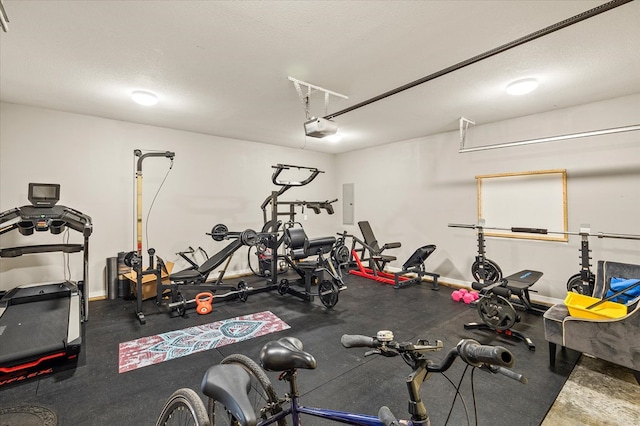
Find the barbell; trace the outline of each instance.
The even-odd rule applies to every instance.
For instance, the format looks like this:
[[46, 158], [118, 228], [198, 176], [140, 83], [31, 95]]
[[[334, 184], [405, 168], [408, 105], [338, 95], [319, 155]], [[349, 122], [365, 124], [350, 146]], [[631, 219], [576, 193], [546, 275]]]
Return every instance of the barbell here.
[[210, 233], [205, 233], [211, 236], [213, 240], [218, 241], [222, 241], [229, 238], [239, 238], [243, 245], [252, 246], [256, 245], [260, 241], [260, 237], [255, 231], [251, 229], [247, 229], [241, 232], [233, 231], [229, 231], [227, 226], [223, 224], [216, 224], [212, 229]]

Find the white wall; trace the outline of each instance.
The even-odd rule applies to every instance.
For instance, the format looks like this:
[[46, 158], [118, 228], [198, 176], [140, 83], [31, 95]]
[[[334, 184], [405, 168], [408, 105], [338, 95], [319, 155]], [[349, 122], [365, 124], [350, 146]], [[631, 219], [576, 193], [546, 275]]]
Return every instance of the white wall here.
[[[447, 227], [449, 223], [477, 223], [477, 193], [475, 175], [556, 169], [567, 169], [568, 220], [569, 230], [578, 232], [580, 224], [589, 223], [593, 232], [640, 234], [640, 131], [626, 133], [459, 154], [459, 132], [454, 132], [416, 139], [340, 155], [337, 159], [337, 191], [341, 191], [342, 183], [355, 183], [355, 220], [369, 220], [380, 242], [401, 241], [402, 248], [394, 251], [399, 260], [390, 266], [400, 267], [416, 248], [426, 244], [437, 244], [437, 249], [427, 261], [427, 268], [442, 275], [454, 283], [471, 280], [470, 268], [477, 250], [476, 235], [473, 230]], [[640, 123], [640, 95], [636, 95], [518, 119], [471, 128], [465, 146], [481, 146]], [[499, 238], [487, 238], [487, 257], [498, 263], [506, 275], [527, 268], [543, 271], [544, 275], [534, 288], [543, 296], [560, 299], [566, 295], [566, 280], [579, 270], [580, 236], [571, 236], [568, 243]], [[593, 263], [600, 259], [640, 263], [640, 241], [590, 238]], [[532, 226], [514, 219], [512, 226]]]
[[[590, 223], [593, 232], [640, 234], [640, 132], [635, 132], [460, 154], [458, 131], [415, 139], [336, 156], [10, 104], [0, 104], [0, 207], [1, 211], [27, 204], [28, 182], [46, 182], [62, 184], [61, 203], [92, 215], [95, 231], [90, 243], [90, 298], [107, 294], [102, 275], [106, 258], [134, 248], [134, 149], [176, 151], [175, 164], [155, 202], [148, 226], [149, 244], [168, 260], [178, 260], [175, 253], [189, 246], [205, 248], [211, 256], [223, 246], [204, 235], [217, 223], [226, 223], [231, 230], [258, 229], [262, 224], [261, 202], [277, 187], [271, 183], [272, 165], [282, 163], [316, 167], [326, 172], [305, 188], [293, 188], [281, 198], [285, 200], [323, 200], [342, 197], [342, 183], [355, 183], [355, 220], [369, 220], [380, 242], [401, 241], [402, 247], [394, 252], [399, 260], [390, 266], [399, 268], [415, 249], [425, 244], [437, 244], [437, 250], [427, 261], [427, 269], [440, 273], [446, 281], [463, 284], [471, 280], [470, 267], [477, 249], [474, 231], [447, 227], [447, 223], [475, 223], [477, 219], [476, 175], [566, 168], [568, 176], [568, 229], [576, 231], [581, 223]], [[640, 94], [498, 123], [474, 126], [469, 132], [466, 146], [493, 144], [639, 123]], [[487, 253], [508, 274], [527, 267], [545, 272], [535, 287], [542, 296], [563, 299], [567, 277], [579, 271], [579, 237], [572, 236], [567, 243], [488, 238]], [[2, 259], [0, 266], [0, 290], [24, 283], [57, 280], [65, 273], [61, 254]], [[592, 258], [640, 263], [640, 241], [591, 238]], [[342, 225], [341, 199], [333, 216], [309, 214], [304, 226], [310, 236], [325, 236], [344, 229], [359, 235], [358, 227]], [[168, 168], [168, 160], [150, 157], [143, 162], [145, 222], [149, 206]], [[0, 247], [52, 242], [50, 234], [24, 237], [13, 231], [0, 237]], [[243, 249], [236, 254], [230, 267], [232, 271], [246, 270], [246, 253]], [[72, 257], [70, 265], [74, 280], [80, 273], [81, 259]], [[515, 220], [513, 226], [528, 226]]]
[[[0, 112], [0, 212], [27, 204], [28, 182], [61, 183], [61, 203], [92, 216], [95, 231], [90, 239], [90, 298], [107, 294], [103, 276], [107, 257], [135, 249], [134, 206], [135, 159], [133, 149], [176, 151], [174, 165], [156, 199], [143, 234], [144, 251], [151, 245], [164, 260], [179, 261], [176, 268], [187, 265], [174, 254], [191, 246], [202, 246], [211, 256], [229, 242], [216, 242], [206, 235], [216, 223], [225, 223], [231, 231], [260, 230], [263, 221], [260, 205], [271, 192], [280, 188], [271, 183], [272, 166], [279, 163], [316, 167], [325, 172], [305, 187], [291, 189], [281, 196], [281, 201], [337, 199], [333, 155], [191, 133], [24, 106], [2, 103]], [[34, 255], [2, 259], [0, 265], [0, 289], [9, 289], [24, 283], [54, 281], [68, 275], [61, 253], [47, 255]], [[147, 222], [147, 212], [170, 163], [168, 159], [151, 157], [143, 160], [143, 223]], [[0, 247], [63, 242], [63, 234], [56, 236], [45, 233], [25, 237], [14, 231], [0, 236]], [[310, 237], [331, 235], [335, 232], [333, 215], [309, 213], [305, 228]], [[69, 265], [72, 279], [81, 279], [82, 254], [72, 254]], [[229, 271], [247, 270], [245, 248], [236, 252]], [[70, 231], [70, 242], [82, 242], [80, 234]]]

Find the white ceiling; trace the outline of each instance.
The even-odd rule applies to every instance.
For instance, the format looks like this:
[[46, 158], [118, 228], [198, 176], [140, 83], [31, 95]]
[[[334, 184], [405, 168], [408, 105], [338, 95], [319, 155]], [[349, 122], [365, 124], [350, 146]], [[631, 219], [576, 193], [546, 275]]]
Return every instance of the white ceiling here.
[[[348, 100], [330, 97], [327, 113], [334, 113], [465, 60], [605, 3], [601, 1], [504, 1], [34, 1], [2, 0], [9, 18], [9, 32], [0, 34], [0, 101], [9, 102], [214, 135], [332, 153], [338, 153], [457, 129], [461, 115], [482, 124], [640, 92], [640, 2], [634, 1], [528, 43], [374, 103], [336, 117], [343, 139], [338, 144], [304, 136], [305, 111], [289, 76], [349, 96]], [[530, 76], [538, 78], [542, 86], [532, 95], [515, 97], [504, 94], [503, 88], [509, 81]], [[135, 89], [153, 91], [161, 100], [156, 107], [142, 107], [130, 101], [129, 93]], [[326, 116], [322, 92], [312, 93], [311, 116]]]

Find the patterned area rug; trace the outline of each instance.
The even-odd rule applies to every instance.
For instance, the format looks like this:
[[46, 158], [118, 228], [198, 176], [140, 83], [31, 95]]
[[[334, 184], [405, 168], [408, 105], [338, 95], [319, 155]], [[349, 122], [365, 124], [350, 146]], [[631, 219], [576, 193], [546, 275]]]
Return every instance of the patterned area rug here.
[[291, 327], [269, 311], [257, 313], [211, 323], [133, 340], [119, 344], [119, 373], [125, 372], [203, 351], [250, 339], [256, 337], [288, 329]]

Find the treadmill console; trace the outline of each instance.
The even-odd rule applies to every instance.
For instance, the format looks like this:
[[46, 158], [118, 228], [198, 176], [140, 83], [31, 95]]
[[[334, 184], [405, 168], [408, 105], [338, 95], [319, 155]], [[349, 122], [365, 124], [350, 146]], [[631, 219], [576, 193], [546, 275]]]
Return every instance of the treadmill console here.
[[28, 199], [34, 207], [52, 207], [60, 200], [60, 184], [29, 183], [28, 192]]
[[[31, 204], [0, 213], [0, 235], [17, 228], [22, 235], [31, 235], [35, 231], [49, 231], [54, 234], [60, 234], [68, 227], [81, 233], [88, 238], [92, 232], [92, 225], [90, 217], [74, 209], [61, 205], [56, 205], [60, 198], [60, 184], [29, 183], [28, 190], [28, 198]], [[8, 227], [2, 224], [19, 218], [18, 222]]]

